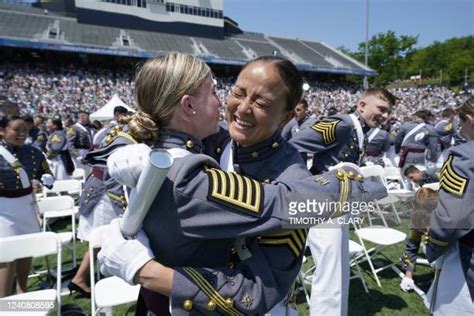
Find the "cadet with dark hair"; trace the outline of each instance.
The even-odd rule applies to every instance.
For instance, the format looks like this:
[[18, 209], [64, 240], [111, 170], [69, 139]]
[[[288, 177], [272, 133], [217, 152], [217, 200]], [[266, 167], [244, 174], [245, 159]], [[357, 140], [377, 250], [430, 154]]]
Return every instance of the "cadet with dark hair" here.
[[[281, 138], [279, 129], [288, 119], [301, 96], [301, 79], [295, 66], [285, 59], [271, 56], [259, 58], [250, 62], [243, 68], [231, 93], [227, 106], [230, 134], [233, 140], [228, 146], [226, 140], [212, 147], [228, 170], [223, 172], [212, 158], [197, 154], [182, 154], [174, 163], [144, 222], [144, 228], [150, 238], [151, 247], [157, 260], [167, 266], [176, 267], [173, 271], [151, 260], [150, 254], [132, 247], [130, 243], [115, 233], [110, 234], [113, 239], [99, 254], [110, 269], [130, 282], [135, 278], [147, 288], [170, 296], [173, 314], [231, 313], [236, 314], [263, 314], [284, 298], [300, 267], [306, 232], [301, 230], [283, 231], [281, 226], [289, 202], [305, 198], [335, 199], [334, 192], [339, 197], [339, 180], [331, 173], [326, 186], [312, 178], [305, 168], [298, 153]], [[217, 98], [202, 104], [213, 88], [210, 72], [204, 72], [203, 82], [196, 97], [186, 94], [187, 76], [194, 73], [168, 57], [146, 63], [138, 75], [136, 84], [139, 108], [149, 114], [138, 112], [139, 116], [147, 119], [137, 124], [151, 138], [156, 134], [158, 147], [175, 149], [184, 148], [191, 152], [199, 152], [204, 149], [200, 138], [207, 136], [202, 131], [203, 118], [207, 117], [207, 126], [215, 128], [218, 123]], [[162, 89], [157, 89], [162, 80], [172, 80], [165, 87], [172, 89], [176, 84], [184, 88], [178, 95], [175, 88], [168, 97]], [[171, 71], [180, 73], [185, 70], [180, 84], [166, 75]], [[124, 157], [124, 151], [118, 151], [109, 158], [109, 166], [115, 164], [114, 159]], [[147, 102], [139, 96], [150, 96], [150, 93], [163, 95], [149, 99], [159, 104]], [[360, 194], [360, 183], [352, 182], [353, 194]], [[127, 151], [129, 155], [141, 147], [136, 145]], [[346, 172], [340, 171], [341, 181], [345, 181]], [[321, 216], [326, 218], [332, 212], [325, 210]], [[185, 57], [193, 64], [201, 64], [190, 57]], [[198, 138], [189, 134], [199, 129]], [[137, 175], [132, 173], [129, 179], [137, 179]], [[255, 180], [241, 174], [256, 176]], [[127, 173], [132, 171], [121, 168], [121, 172]], [[245, 247], [238, 243], [241, 238]], [[206, 129], [210, 135], [213, 129]]]
[[60, 180], [69, 179], [75, 168], [69, 150], [68, 141], [63, 129], [61, 118], [51, 118], [47, 120], [47, 127], [49, 134], [47, 145], [47, 156], [51, 164], [51, 169], [55, 179]]
[[395, 153], [400, 154], [399, 167], [403, 168], [407, 166], [417, 164], [425, 167], [426, 159], [432, 163], [436, 163], [439, 153], [438, 135], [434, 129], [427, 121], [429, 116], [429, 112], [425, 110], [420, 110], [414, 113], [415, 120], [402, 125], [395, 139]]
[[289, 121], [284, 127], [282, 131], [282, 135], [283, 139], [288, 140], [298, 133], [302, 126], [308, 119], [310, 117], [308, 114], [308, 104], [307, 102], [303, 97], [296, 106], [294, 112], [294, 118]]
[[412, 165], [409, 165], [404, 171], [404, 176], [406, 177], [413, 182], [420, 186], [422, 186], [425, 184], [438, 182], [439, 180], [439, 171], [441, 171], [437, 168], [431, 168], [423, 171], [419, 170], [416, 166]]
[[[40, 228], [35, 206], [34, 190], [36, 185], [34, 181], [40, 181], [48, 187], [52, 186], [54, 180], [50, 173], [48, 164], [41, 151], [30, 145], [24, 145], [27, 135], [27, 128], [25, 120], [15, 115], [0, 117], [0, 134], [1, 138], [0, 151], [0, 237], [4, 237], [39, 232]], [[15, 274], [17, 279], [16, 292], [21, 293], [27, 291], [27, 279], [31, 264], [31, 257], [8, 263], [0, 263], [0, 297], [11, 295]]]

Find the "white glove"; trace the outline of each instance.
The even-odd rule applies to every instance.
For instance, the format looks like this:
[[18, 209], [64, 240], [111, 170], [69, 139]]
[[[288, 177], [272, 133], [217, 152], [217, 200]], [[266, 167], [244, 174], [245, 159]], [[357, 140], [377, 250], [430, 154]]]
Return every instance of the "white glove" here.
[[149, 241], [143, 230], [140, 230], [136, 238], [135, 239], [127, 240], [122, 236], [120, 229], [120, 223], [121, 219], [117, 218], [112, 221], [104, 234], [104, 238], [100, 252], [98, 254], [98, 259], [101, 264], [101, 271], [106, 273], [111, 274], [123, 279], [129, 284], [134, 285], [134, 277], [138, 270], [145, 265], [148, 261], [152, 260], [154, 256], [150, 248]]
[[41, 183], [49, 189], [51, 189], [52, 188], [55, 180], [53, 176], [50, 174], [43, 174], [41, 178]]
[[135, 188], [146, 161], [145, 159], [148, 159], [151, 148], [144, 144], [134, 144], [132, 145], [128, 145], [118, 149], [111, 154], [107, 160], [107, 165], [108, 171], [111, 177], [121, 184], [131, 188]]
[[360, 167], [357, 165], [353, 163], [347, 162], [341, 162], [336, 165], [331, 167], [329, 167], [329, 170], [335, 170], [342, 168], [346, 170], [347, 171], [352, 171], [358, 173], [356, 174], [360, 174], [362, 173]]
[[400, 284], [401, 291], [408, 292], [414, 289], [414, 283], [413, 279], [409, 278], [405, 276], [402, 280]]

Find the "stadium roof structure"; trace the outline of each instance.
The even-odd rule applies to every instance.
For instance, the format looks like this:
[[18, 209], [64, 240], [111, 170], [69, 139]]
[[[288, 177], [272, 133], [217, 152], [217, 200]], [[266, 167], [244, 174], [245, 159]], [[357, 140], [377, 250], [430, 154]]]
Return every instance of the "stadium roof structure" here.
[[264, 55], [278, 55], [289, 59], [302, 71], [365, 76], [375, 76], [376, 72], [350, 57], [322, 42], [317, 42], [268, 36], [260, 33], [247, 32], [226, 36], [221, 39], [182, 35], [79, 23], [75, 17], [71, 17], [29, 6], [12, 4], [0, 3], [0, 47], [12, 47], [69, 52], [147, 58], [159, 56], [171, 51], [178, 51], [191, 54], [211, 64], [242, 65], [253, 58]]

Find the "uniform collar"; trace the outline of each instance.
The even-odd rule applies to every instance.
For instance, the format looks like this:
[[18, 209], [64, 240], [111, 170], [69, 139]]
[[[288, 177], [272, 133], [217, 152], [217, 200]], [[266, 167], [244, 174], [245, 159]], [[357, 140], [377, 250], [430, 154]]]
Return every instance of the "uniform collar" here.
[[301, 126], [304, 122], [308, 120], [310, 116], [308, 116], [310, 115], [306, 113], [305, 115], [300, 121], [296, 120], [299, 126]]
[[370, 128], [362, 117], [359, 111], [355, 111], [354, 114], [358, 119], [361, 125], [364, 135], [367, 135], [368, 131], [372, 128]]
[[176, 148], [182, 148], [187, 150], [193, 153], [204, 153], [204, 147], [202, 141], [191, 135], [186, 133], [173, 130], [161, 130], [159, 139], [156, 145], [161, 148], [167, 149]]
[[6, 142], [5, 140], [1, 140], [1, 145], [5, 147], [10, 153], [14, 154], [18, 152], [21, 148], [21, 146], [15, 146]]
[[233, 151], [235, 159], [235, 163], [241, 163], [253, 161], [258, 161], [263, 160], [274, 154], [281, 147], [282, 139], [280, 130], [277, 130], [271, 137], [264, 141], [258, 144], [252, 146], [246, 147], [241, 147], [234, 143]]

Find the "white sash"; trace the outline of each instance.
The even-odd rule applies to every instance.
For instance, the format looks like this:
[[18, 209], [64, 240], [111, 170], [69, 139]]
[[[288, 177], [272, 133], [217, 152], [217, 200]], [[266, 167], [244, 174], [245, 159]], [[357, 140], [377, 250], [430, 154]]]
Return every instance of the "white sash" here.
[[407, 140], [407, 139], [423, 127], [425, 126], [425, 123], [421, 123], [419, 124], [408, 133], [405, 136], [402, 142], [402, 146]]
[[360, 124], [359, 120], [355, 114], [351, 114], [349, 115], [352, 120], [354, 126], [356, 130], [357, 134], [359, 149], [361, 151], [365, 149], [363, 147], [364, 143], [364, 135], [361, 124]]
[[22, 186], [25, 189], [30, 187], [30, 182], [28, 176], [26, 172], [17, 158], [14, 157], [4, 146], [0, 146], [0, 155], [4, 157], [7, 162], [18, 172]]
[[[232, 147], [233, 141], [231, 140], [225, 147], [220, 159], [220, 164], [221, 168], [225, 171], [234, 172], [233, 156], [232, 151]], [[246, 238], [239, 238], [234, 241], [234, 247], [241, 261], [242, 260], [246, 260], [252, 256], [251, 252], [245, 247], [246, 242]]]
[[232, 139], [225, 147], [220, 159], [220, 165], [223, 170], [232, 172], [234, 171], [232, 149], [232, 141], [233, 143]]
[[370, 143], [380, 131], [380, 128], [376, 127], [378, 128], [375, 128], [371, 134], [369, 135], [368, 139], [368, 143]]

